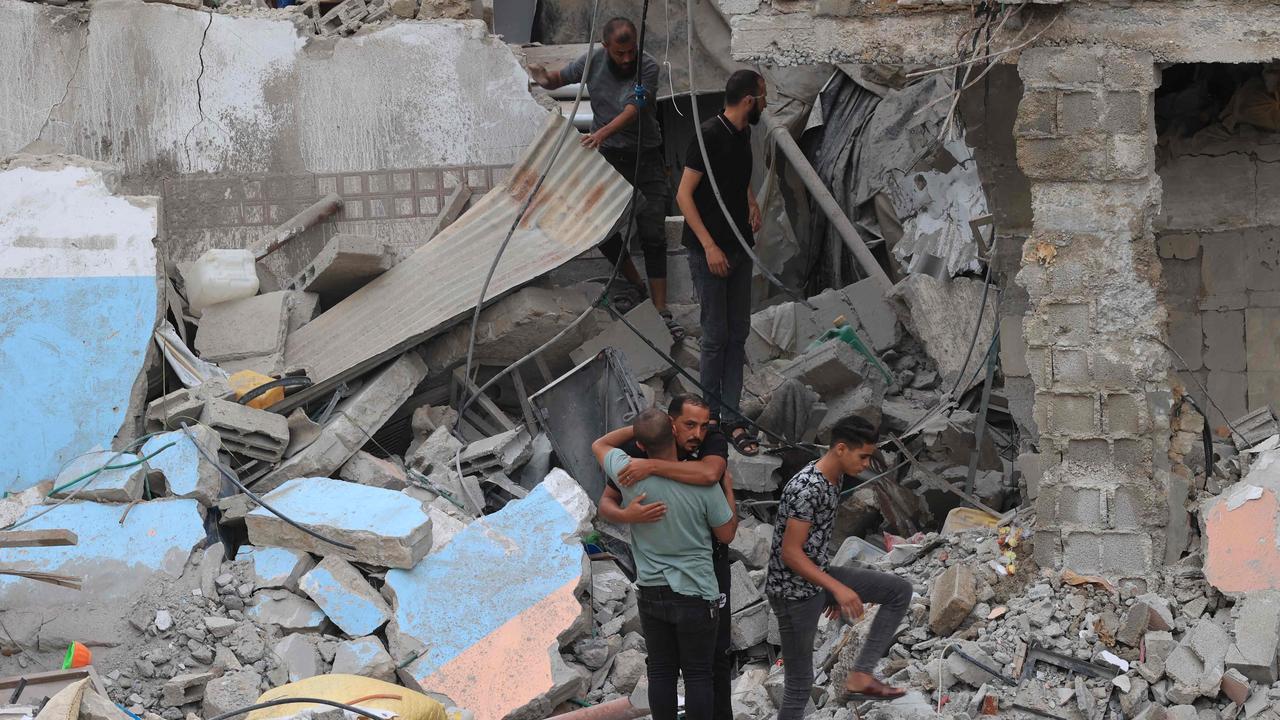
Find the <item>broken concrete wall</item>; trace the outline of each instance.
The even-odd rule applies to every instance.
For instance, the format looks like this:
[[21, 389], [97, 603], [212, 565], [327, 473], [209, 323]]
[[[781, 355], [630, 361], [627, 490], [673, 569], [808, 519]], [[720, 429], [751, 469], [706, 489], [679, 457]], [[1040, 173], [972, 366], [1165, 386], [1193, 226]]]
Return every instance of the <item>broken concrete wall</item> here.
[[[1019, 282], [1027, 291], [1031, 308], [1024, 321], [1028, 366], [1036, 387], [1035, 409], [1045, 470], [1037, 501], [1038, 521], [1035, 550], [1041, 565], [1122, 578], [1147, 576], [1165, 560], [1165, 530], [1186, 525], [1185, 488], [1172, 487], [1169, 465], [1168, 387], [1170, 363], [1163, 349], [1165, 310], [1156, 297], [1161, 275], [1151, 226], [1159, 204], [1159, 179], [1154, 172], [1154, 121], [1151, 95], [1159, 79], [1150, 54], [1090, 46], [1036, 48], [1023, 52], [1018, 69], [1025, 85], [1016, 128], [1019, 165], [1032, 182], [1033, 232], [1025, 245]], [[1181, 552], [1176, 540], [1169, 540], [1170, 550]]]
[[[123, 168], [126, 188], [159, 194], [170, 190], [185, 212], [171, 224], [188, 231], [172, 238], [175, 260], [192, 259], [209, 246], [240, 247], [331, 190], [353, 200], [336, 219], [342, 230], [381, 237], [403, 246], [430, 225], [447, 188], [426, 186], [442, 166], [474, 166], [491, 187], [488, 167], [510, 165], [536, 135], [546, 113], [527, 92], [528, 79], [509, 49], [475, 21], [396, 22], [347, 39], [318, 39], [301, 34], [285, 14], [232, 14], [199, 12], [161, 4], [106, 0], [92, 4], [83, 23], [79, 11], [13, 1], [0, 4], [0, 89], [0, 156], [40, 139]], [[161, 180], [194, 173], [216, 173], [192, 188]], [[243, 190], [245, 197], [225, 202], [232, 190]], [[232, 176], [254, 175], [242, 188]], [[200, 192], [198, 204], [183, 193]], [[464, 168], [459, 179], [471, 183]]]
[[139, 377], [159, 308], [156, 274], [157, 199], [116, 195], [114, 170], [70, 156], [18, 157], [0, 166], [0, 397], [5, 398], [0, 413], [0, 436], [8, 438], [0, 449], [0, 490], [17, 491], [54, 477], [65, 464], [90, 448], [106, 448], [125, 422], [135, 384]]
[[[1205, 406], [1216, 428], [1266, 404], [1280, 404], [1280, 291], [1280, 208], [1273, 203], [1274, 188], [1280, 187], [1280, 136], [1242, 126], [1238, 134], [1230, 134], [1216, 125], [1185, 141], [1170, 143], [1159, 167], [1164, 195], [1156, 237], [1166, 285], [1163, 298], [1169, 309], [1169, 340], [1227, 416]], [[1194, 380], [1183, 378], [1188, 390], [1196, 388]]]

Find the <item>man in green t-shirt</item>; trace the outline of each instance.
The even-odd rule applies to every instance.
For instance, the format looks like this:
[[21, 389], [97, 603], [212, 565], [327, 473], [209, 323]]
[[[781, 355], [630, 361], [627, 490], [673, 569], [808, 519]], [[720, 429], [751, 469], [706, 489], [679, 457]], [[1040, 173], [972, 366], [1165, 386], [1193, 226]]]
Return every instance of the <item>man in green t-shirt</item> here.
[[[712, 560], [711, 537], [727, 544], [733, 540], [737, 525], [736, 515], [719, 487], [687, 485], [657, 476], [649, 476], [622, 490], [624, 507], [643, 495], [648, 502], [663, 502], [667, 513], [657, 522], [632, 525], [632, 549], [636, 565], [639, 618], [646, 643], [650, 708], [654, 720], [674, 720], [677, 715], [677, 679], [684, 675], [686, 720], [711, 720], [713, 708], [712, 668], [718, 627], [718, 586]], [[641, 412], [634, 424], [636, 443], [653, 459], [676, 461], [677, 451], [670, 417], [656, 408]], [[632, 458], [600, 439], [591, 446], [606, 475], [613, 481]]]

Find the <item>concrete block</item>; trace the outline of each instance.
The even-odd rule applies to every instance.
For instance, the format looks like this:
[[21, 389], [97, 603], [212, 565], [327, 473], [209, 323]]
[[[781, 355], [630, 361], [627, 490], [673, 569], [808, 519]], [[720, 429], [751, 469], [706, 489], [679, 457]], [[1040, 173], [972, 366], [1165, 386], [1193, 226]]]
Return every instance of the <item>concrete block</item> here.
[[331, 475], [369, 442], [370, 438], [408, 399], [427, 374], [427, 365], [416, 352], [410, 351], [399, 357], [370, 379], [353, 395], [339, 402], [331, 418], [322, 428], [318, 437], [258, 481], [256, 488], [258, 492], [270, 491], [290, 479]]
[[226, 713], [254, 704], [261, 693], [262, 676], [251, 669], [246, 668], [225, 674], [208, 682], [206, 686], [201, 706], [202, 717], [209, 718]]
[[868, 372], [874, 372], [866, 358], [844, 342], [830, 341], [802, 355], [777, 371], [784, 377], [797, 380], [812, 388], [824, 397], [841, 394], [854, 389], [861, 383]]
[[1200, 250], [1200, 236], [1193, 233], [1174, 233], [1160, 233], [1157, 237], [1157, 246], [1159, 255], [1163, 259], [1193, 260], [1198, 258]]
[[773, 456], [762, 454], [752, 457], [742, 455], [731, 447], [729, 452], [728, 467], [733, 476], [735, 489], [760, 493], [771, 493], [778, 489], [783, 481], [781, 474], [782, 459]]
[[1223, 675], [1221, 686], [1222, 693], [1238, 706], [1243, 706], [1248, 699], [1251, 691], [1249, 679], [1238, 670], [1230, 667]]
[[205, 687], [214, 677], [214, 673], [204, 672], [177, 674], [163, 684], [162, 691], [163, 702], [168, 706], [175, 707], [201, 701], [204, 697]]
[[1227, 311], [1223, 312], [1205, 312], [1202, 318], [1205, 341], [1204, 364], [1210, 371], [1243, 372], [1246, 368], [1244, 313], [1240, 311]]
[[1131, 647], [1138, 647], [1147, 631], [1150, 617], [1150, 610], [1144, 603], [1134, 603], [1125, 614], [1119, 630], [1116, 634], [1117, 641]]
[[[559, 289], [527, 287], [499, 300], [482, 311], [476, 331], [475, 360], [496, 365], [508, 365], [544, 343], [567, 326], [586, 310], [594, 297], [573, 288]], [[470, 324], [469, 319], [425, 343], [423, 355], [432, 371], [439, 372], [464, 362], [470, 337]], [[593, 318], [589, 317], [544, 352], [543, 357], [553, 367], [568, 364], [570, 351], [591, 337], [597, 327]]]
[[532, 439], [527, 429], [522, 426], [512, 430], [468, 444], [462, 451], [458, 461], [464, 475], [480, 475], [491, 472], [512, 473], [527, 461], [532, 453]]
[[275, 655], [280, 659], [288, 674], [289, 682], [294, 682], [320, 674], [321, 661], [318, 651], [312, 641], [302, 634], [290, 634], [278, 641], [273, 648]]
[[298, 580], [316, 564], [308, 553], [276, 547], [249, 547], [241, 550], [242, 554], [248, 549], [248, 560], [254, 589], [282, 588], [293, 591], [298, 589]]
[[[1249, 411], [1248, 397], [1249, 383], [1249, 374], [1242, 372], [1210, 371], [1205, 382], [1208, 392], [1215, 400], [1217, 406], [1231, 418], [1242, 416]], [[1211, 422], [1217, 425], [1225, 424], [1225, 419], [1220, 417], [1216, 408], [1205, 409], [1212, 415]]]
[[256, 592], [252, 595], [253, 605], [246, 612], [247, 616], [260, 625], [278, 625], [284, 633], [300, 632], [319, 633], [327, 626], [326, 616], [314, 602], [284, 590], [270, 589]]
[[[395, 613], [387, 630], [392, 658], [405, 658], [421, 653], [399, 673], [406, 684], [444, 694], [479, 717], [501, 718], [542, 698], [579, 688], [586, 672], [564, 664], [557, 649], [577, 639], [583, 609], [575, 594], [586, 575], [587, 561], [576, 538], [587, 530], [593, 509], [582, 488], [563, 471], [554, 470], [526, 498], [509, 502], [502, 510], [471, 523], [450, 543], [411, 568], [389, 570], [383, 590]], [[476, 683], [475, 678], [493, 671], [496, 663], [507, 670], [502, 683]], [[468, 598], [484, 598], [482, 603], [459, 601]]]
[[[954, 385], [964, 369], [967, 378], [974, 370], [972, 358], [967, 369], [961, 368], [978, 319], [974, 313], [962, 314], [956, 309], [978, 307], [982, 292], [982, 281], [966, 278], [955, 278], [948, 281], [941, 281], [924, 274], [912, 274], [896, 285], [892, 294], [903, 303], [899, 308], [901, 320], [921, 343], [928, 354], [935, 362], [945, 388]], [[984, 313], [977, 335], [976, 347], [985, 348], [990, 344], [995, 328], [995, 313]]]
[[431, 527], [429, 517], [416, 500], [403, 493], [326, 478], [300, 478], [289, 481], [266, 495], [264, 499], [286, 516], [326, 537], [355, 546], [355, 550], [346, 550], [304, 533], [262, 508], [258, 508], [245, 516], [250, 542], [259, 547], [281, 547], [327, 555], [336, 555], [348, 560], [384, 567], [411, 568], [425, 555], [431, 544]]
[[1278, 679], [1277, 668], [1277, 655], [1280, 650], [1280, 596], [1273, 592], [1258, 592], [1247, 594], [1235, 609], [1235, 640], [1226, 654], [1226, 667], [1235, 670], [1261, 685], [1271, 685]]
[[1026, 344], [1022, 336], [1023, 319], [1021, 315], [1004, 315], [1000, 321], [1001, 334], [1000, 353], [1001, 370], [1006, 376], [1017, 377], [1025, 377], [1030, 375], [1030, 370], [1027, 363], [1026, 352]]
[[929, 628], [937, 635], [949, 635], [960, 626], [976, 604], [976, 581], [972, 569], [962, 564], [955, 564], [948, 568], [934, 583], [930, 590], [929, 617]]
[[442, 549], [466, 527], [465, 523], [433, 503], [426, 508], [432, 524], [432, 545], [428, 553], [436, 553]]
[[409, 485], [405, 469], [391, 460], [380, 458], [363, 451], [357, 451], [338, 471], [339, 477], [350, 482], [393, 490], [402, 490]]
[[149, 426], [155, 425], [167, 429], [178, 429], [183, 421], [192, 426], [198, 424], [205, 405], [205, 398], [189, 389], [183, 388], [172, 392], [157, 399], [148, 404], [145, 417]]
[[[221, 438], [216, 432], [202, 425], [191, 425], [189, 429], [191, 438], [181, 430], [162, 434], [151, 438], [143, 445], [140, 451], [143, 456], [147, 456], [148, 479], [153, 493], [163, 490], [163, 494], [176, 497], [195, 499], [208, 508], [216, 503], [223, 487], [224, 479], [217, 466], [205, 458], [217, 458], [222, 448]], [[167, 449], [160, 450], [171, 444]]]
[[[1165, 670], [1175, 687], [1207, 697], [1215, 697], [1219, 693], [1222, 677], [1225, 671], [1224, 663], [1232, 640], [1223, 628], [1211, 620], [1200, 620], [1184, 637], [1179, 646], [1172, 651], [1165, 662]], [[1195, 700], [1194, 696], [1187, 701]]]
[[1146, 425], [1145, 416], [1145, 400], [1131, 394], [1107, 394], [1102, 401], [1104, 420], [1104, 431], [1111, 436], [1135, 436], [1144, 430]]
[[875, 282], [868, 278], [844, 287], [841, 291], [849, 304], [855, 311], [861, 339], [877, 353], [881, 353], [896, 346], [901, 339], [901, 326], [893, 307]]
[[411, 445], [410, 449], [406, 454], [406, 465], [420, 473], [428, 475], [437, 470], [451, 471], [455, 464], [455, 458], [467, 445], [453, 436], [450, 428], [442, 426], [436, 428], [427, 438], [415, 446]]
[[[54, 483], [54, 488], [61, 488], [51, 497], [64, 498], [75, 492], [77, 499], [101, 502], [130, 502], [142, 499], [147, 469], [146, 462], [138, 464], [141, 458], [131, 453], [121, 453], [105, 450], [95, 450], [81, 455], [68, 464], [57, 476]], [[104, 469], [73, 485], [67, 486], [78, 478], [108, 466], [118, 467], [115, 469]]]
[[750, 605], [754, 604], [763, 600], [763, 595], [755, 582], [751, 577], [746, 566], [741, 562], [735, 562], [731, 565], [730, 572], [731, 588], [729, 593], [730, 599], [729, 612], [736, 613]]
[[329, 306], [349, 295], [387, 270], [394, 264], [394, 256], [385, 242], [377, 238], [343, 234], [338, 234], [329, 239], [321, 250], [311, 262], [288, 282], [288, 289], [303, 290], [321, 295]]
[[291, 291], [278, 291], [213, 305], [204, 309], [194, 343], [195, 348], [202, 359], [215, 362], [277, 354], [282, 353], [288, 330], [289, 313], [292, 303], [296, 301]]
[[1044, 476], [1044, 465], [1042, 456], [1038, 453], [1023, 453], [1018, 456], [1015, 466], [1022, 477], [1027, 490], [1027, 500], [1034, 500], [1039, 494], [1040, 487]]
[[1245, 311], [1245, 326], [1244, 335], [1247, 348], [1246, 359], [1247, 366], [1250, 371], [1274, 371], [1278, 370], [1276, 359], [1280, 357], [1280, 308], [1250, 308]]
[[1195, 371], [1203, 368], [1202, 353], [1204, 342], [1201, 313], [1197, 311], [1189, 312], [1171, 311], [1169, 313], [1169, 322], [1168, 327], [1169, 343], [1184, 360], [1191, 371]]
[[[668, 363], [642, 340], [629, 328], [620, 321], [614, 321], [569, 354], [574, 363], [584, 362], [605, 347], [612, 347], [621, 352], [628, 367], [637, 381], [642, 382], [668, 369]], [[669, 354], [674, 341], [662, 318], [654, 307], [651, 301], [644, 301], [623, 316], [641, 334], [663, 352]]]
[[766, 567], [770, 553], [773, 531], [772, 525], [760, 522], [749, 517], [741, 520], [733, 541], [729, 546], [730, 559], [745, 564], [748, 569], [761, 569]]
[[1272, 371], [1251, 371], [1247, 374], [1247, 400], [1250, 408], [1259, 408], [1269, 406], [1280, 407], [1280, 372]]
[[388, 682], [395, 682], [395, 663], [378, 637], [368, 636], [345, 641], [339, 644], [335, 652], [332, 667], [332, 674], [348, 674], [374, 678]]
[[300, 579], [298, 588], [313, 600], [337, 627], [350, 636], [370, 635], [389, 620], [391, 612], [386, 602], [351, 564], [337, 556], [328, 556]]
[[769, 617], [769, 608], [768, 603], [762, 601], [733, 613], [731, 617], [730, 630], [730, 647], [734, 650], [745, 650], [765, 641], [768, 635]]
[[273, 463], [280, 460], [288, 443], [290, 433], [287, 419], [281, 415], [218, 399], [209, 399], [199, 419], [200, 423], [212, 429], [221, 436], [223, 447], [230, 452]]

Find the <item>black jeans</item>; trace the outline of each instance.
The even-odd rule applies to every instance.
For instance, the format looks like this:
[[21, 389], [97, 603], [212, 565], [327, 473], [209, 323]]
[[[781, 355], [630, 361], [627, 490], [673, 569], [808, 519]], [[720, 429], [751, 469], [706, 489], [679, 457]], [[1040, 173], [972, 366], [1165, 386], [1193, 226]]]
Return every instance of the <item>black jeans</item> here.
[[715, 602], [676, 593], [666, 586], [656, 587], [639, 586], [638, 591], [638, 612], [647, 648], [648, 695], [652, 717], [656, 720], [674, 720], [677, 716], [677, 680], [683, 674], [685, 690], [685, 716], [687, 720], [712, 720], [713, 704], [713, 657], [717, 640], [719, 611]]
[[[778, 619], [784, 666], [784, 694], [777, 720], [801, 720], [814, 682], [813, 656], [815, 636], [819, 618], [823, 610], [834, 602], [829, 593], [822, 591], [806, 599], [792, 600], [770, 595], [769, 601]], [[870, 673], [887, 652], [908, 609], [912, 595], [912, 583], [893, 574], [859, 568], [828, 567], [826, 572], [858, 594], [864, 603], [872, 603], [880, 606], [868, 632], [868, 637], [855, 662], [854, 671]]]
[[730, 645], [731, 633], [730, 597], [731, 581], [731, 567], [728, 545], [713, 541], [713, 564], [720, 592], [725, 596], [725, 603], [720, 612], [715, 647], [715, 654], [713, 662], [713, 679], [714, 699], [713, 716], [714, 720], [733, 720], [732, 698], [732, 674], [733, 656]]
[[[667, 262], [665, 220], [668, 202], [668, 186], [661, 147], [645, 149], [640, 153], [638, 174], [636, 152], [607, 148], [600, 148], [601, 155], [630, 183], [639, 190], [644, 199], [635, 210], [635, 218], [640, 242], [644, 257], [646, 276], [650, 279], [665, 279], [667, 275]], [[620, 255], [627, 250], [620, 233], [614, 233], [600, 245], [600, 249], [607, 259], [616, 264]], [[630, 232], [630, 228], [623, 228], [622, 232]]]
[[750, 332], [751, 310], [751, 280], [753, 267], [750, 258], [737, 254], [729, 254], [730, 272], [726, 278], [711, 273], [704, 253], [699, 250], [690, 250], [687, 256], [693, 282], [699, 298], [701, 329], [700, 383], [708, 392], [706, 399], [710, 406], [712, 417], [721, 418], [731, 427], [740, 425], [739, 404], [743, 382], [743, 370], [745, 362], [745, 344]]

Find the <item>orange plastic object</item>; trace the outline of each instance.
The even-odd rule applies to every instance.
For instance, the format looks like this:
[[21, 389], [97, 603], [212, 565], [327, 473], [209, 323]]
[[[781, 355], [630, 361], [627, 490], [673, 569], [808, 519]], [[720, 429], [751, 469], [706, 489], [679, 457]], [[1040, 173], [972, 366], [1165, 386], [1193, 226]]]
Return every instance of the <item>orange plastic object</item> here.
[[[243, 370], [234, 374], [229, 378], [228, 383], [238, 399], [258, 387], [274, 380], [273, 378], [251, 370]], [[264, 410], [283, 400], [284, 388], [274, 388], [248, 402], [248, 407]]]
[[82, 643], [74, 641], [68, 646], [61, 669], [65, 670], [79, 668], [87, 666], [92, 663], [92, 652]]

